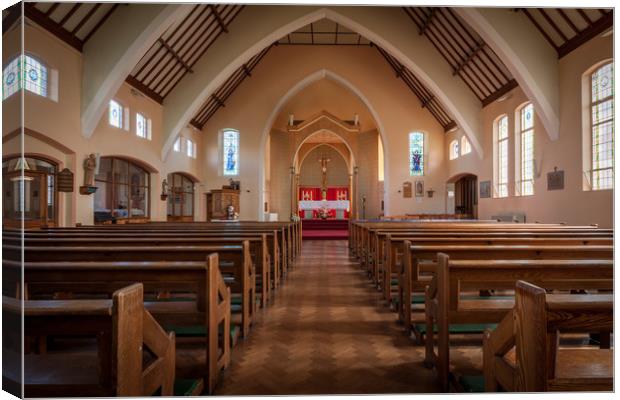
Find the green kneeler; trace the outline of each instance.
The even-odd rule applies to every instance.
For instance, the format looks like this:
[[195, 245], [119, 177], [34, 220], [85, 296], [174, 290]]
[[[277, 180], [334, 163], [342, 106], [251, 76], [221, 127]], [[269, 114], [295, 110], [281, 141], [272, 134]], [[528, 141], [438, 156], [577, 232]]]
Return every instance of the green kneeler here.
[[458, 378], [458, 384], [460, 385], [464, 392], [471, 393], [480, 393], [485, 392], [484, 377], [481, 375], [465, 375]]
[[[165, 329], [167, 331], [174, 331], [177, 337], [203, 337], [207, 335], [206, 330], [204, 325], [195, 325], [191, 326], [166, 326]], [[231, 323], [230, 326], [230, 331], [231, 339], [234, 338], [240, 329], [238, 325]], [[221, 328], [220, 331], [221, 334]]]
[[[412, 299], [411, 304], [423, 304], [425, 303], [425, 299], [424, 295], [413, 295], [411, 301]], [[393, 298], [393, 302], [397, 305], [399, 304], [400, 300], [398, 296], [394, 296]]]
[[[454, 334], [463, 333], [483, 333], [487, 329], [494, 330], [497, 326], [497, 324], [450, 324], [449, 332]], [[425, 323], [415, 323], [414, 328], [416, 331], [422, 334], [426, 334], [427, 328]], [[434, 332], [437, 333], [437, 324], [434, 327]]]
[[[176, 397], [196, 395], [200, 395], [203, 393], [195, 393], [203, 383], [203, 379], [195, 379], [188, 378], [184, 379], [176, 379], [174, 383], [173, 394]], [[158, 388], [152, 396], [161, 396], [161, 388]]]

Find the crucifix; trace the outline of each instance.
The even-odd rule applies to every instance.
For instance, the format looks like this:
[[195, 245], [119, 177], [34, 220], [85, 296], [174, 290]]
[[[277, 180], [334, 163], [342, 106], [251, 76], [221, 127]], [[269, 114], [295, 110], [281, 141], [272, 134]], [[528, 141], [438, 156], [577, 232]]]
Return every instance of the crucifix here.
[[322, 178], [322, 195], [323, 199], [326, 199], [327, 187], [327, 163], [331, 161], [326, 155], [322, 155], [320, 159], [318, 160], [321, 164]]

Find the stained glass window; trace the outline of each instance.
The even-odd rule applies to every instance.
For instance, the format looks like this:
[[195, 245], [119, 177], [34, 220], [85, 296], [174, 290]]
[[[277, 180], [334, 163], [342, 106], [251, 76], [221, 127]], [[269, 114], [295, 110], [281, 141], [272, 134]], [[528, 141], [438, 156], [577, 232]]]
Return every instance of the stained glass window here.
[[496, 197], [508, 197], [508, 120], [508, 116], [503, 116], [496, 122], [497, 142], [496, 157], [497, 161], [496, 172]]
[[150, 139], [150, 136], [148, 131], [148, 127], [147, 118], [143, 115], [137, 112], [136, 117], [136, 132], [137, 136]]
[[592, 141], [592, 190], [610, 189], [613, 188], [613, 184], [614, 152], [613, 153], [614, 120], [613, 63], [608, 63], [599, 68], [592, 74], [591, 81], [592, 98], [591, 107]]
[[178, 137], [175, 141], [173, 146], [173, 150], [176, 152], [180, 152], [181, 150], [181, 137]]
[[123, 107], [119, 103], [114, 100], [110, 100], [109, 107], [109, 124], [115, 127], [119, 128], [123, 128]]
[[424, 134], [420, 132], [414, 132], [409, 134], [409, 168], [411, 176], [424, 176]]
[[196, 158], [196, 147], [194, 142], [190, 139], [186, 139], [186, 152], [187, 156], [194, 158]]
[[519, 185], [520, 191], [520, 195], [534, 195], [534, 110], [533, 106], [530, 102], [520, 110], [520, 180]]
[[[29, 91], [47, 98], [48, 92], [48, 71], [47, 67], [37, 60], [28, 55], [22, 57], [17, 57], [6, 66], [3, 71], [3, 99], [7, 98], [21, 89], [22, 85]], [[23, 59], [23, 63], [19, 62]]]
[[456, 139], [450, 143], [450, 157], [449, 155], [450, 161], [459, 157], [459, 141]]
[[223, 175], [238, 175], [239, 171], [239, 165], [238, 167], [239, 159], [239, 132], [232, 130], [227, 130], [223, 132]]
[[461, 155], [465, 155], [470, 153], [471, 151], [471, 145], [469, 141], [466, 136], [462, 136], [461, 141], [460, 149]]

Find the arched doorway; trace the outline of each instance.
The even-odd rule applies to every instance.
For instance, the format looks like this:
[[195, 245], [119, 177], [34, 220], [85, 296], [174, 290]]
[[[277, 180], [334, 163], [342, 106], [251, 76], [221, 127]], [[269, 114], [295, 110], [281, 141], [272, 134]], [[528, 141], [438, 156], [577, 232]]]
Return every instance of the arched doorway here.
[[187, 174], [180, 172], [168, 174], [167, 181], [170, 186], [170, 192], [167, 201], [167, 220], [177, 222], [189, 222], [194, 221], [195, 209], [195, 190], [194, 186], [196, 181]]
[[478, 203], [477, 186], [477, 176], [469, 173], [465, 173], [454, 176], [447, 181], [449, 190], [453, 190], [454, 204], [454, 213], [463, 215], [463, 218], [474, 219], [478, 219], [478, 212], [477, 207]]
[[[56, 226], [58, 215], [58, 195], [56, 185], [56, 175], [58, 168], [58, 163], [42, 156], [26, 154], [7, 157], [3, 159], [3, 225], [9, 227], [21, 227], [23, 219], [24, 228], [35, 228], [43, 226]], [[23, 199], [21, 195], [23, 189]]]
[[100, 158], [98, 172], [95, 176], [95, 184], [98, 190], [95, 192], [94, 217], [95, 224], [119, 223], [135, 223], [146, 222], [150, 220], [150, 172], [138, 162], [127, 158], [106, 156]]

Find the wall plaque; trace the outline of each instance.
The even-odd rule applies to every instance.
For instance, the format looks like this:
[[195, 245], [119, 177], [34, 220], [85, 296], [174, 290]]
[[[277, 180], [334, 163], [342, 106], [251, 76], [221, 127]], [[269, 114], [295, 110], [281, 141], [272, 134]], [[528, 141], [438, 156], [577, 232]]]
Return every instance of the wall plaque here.
[[490, 198], [491, 196], [491, 181], [481, 181], [480, 184], [480, 198]]
[[403, 183], [403, 197], [406, 198], [411, 198], [412, 196], [412, 183], [408, 181]]
[[74, 192], [74, 175], [68, 168], [64, 168], [62, 171], [58, 172], [56, 176], [57, 180], [57, 190], [60, 192]]
[[418, 180], [415, 184], [415, 196], [418, 197], [424, 197], [424, 183], [422, 180]]
[[554, 167], [554, 171], [547, 173], [547, 190], [564, 190], [564, 171], [558, 171], [556, 166]]

